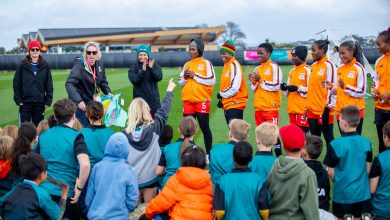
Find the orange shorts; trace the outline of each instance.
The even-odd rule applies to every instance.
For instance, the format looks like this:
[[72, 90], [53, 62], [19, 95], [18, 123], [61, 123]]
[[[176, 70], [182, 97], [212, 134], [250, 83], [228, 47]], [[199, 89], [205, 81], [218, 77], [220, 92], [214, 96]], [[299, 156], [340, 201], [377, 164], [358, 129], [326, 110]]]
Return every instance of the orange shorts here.
[[255, 111], [255, 116], [256, 126], [257, 126], [264, 122], [268, 122], [272, 123], [276, 125], [278, 125], [278, 115], [279, 111], [277, 110], [273, 111]]
[[309, 127], [308, 121], [306, 117], [302, 114], [289, 114], [290, 124], [302, 127]]
[[190, 102], [183, 102], [183, 114], [188, 114], [193, 115], [196, 113], [207, 113], [207, 115], [210, 111], [210, 102], [198, 102], [194, 103]]
[[[312, 111], [308, 111], [307, 116], [308, 119], [316, 119], [318, 123], [322, 125], [323, 124], [322, 121], [322, 115], [316, 115], [311, 112]], [[334, 123], [334, 115], [329, 115], [329, 122], [328, 124], [330, 125]]]
[[[363, 118], [364, 118], [365, 113], [364, 110], [365, 109], [360, 109], [360, 117]], [[336, 117], [336, 118], [339, 122], [340, 118], [340, 112], [337, 112]]]

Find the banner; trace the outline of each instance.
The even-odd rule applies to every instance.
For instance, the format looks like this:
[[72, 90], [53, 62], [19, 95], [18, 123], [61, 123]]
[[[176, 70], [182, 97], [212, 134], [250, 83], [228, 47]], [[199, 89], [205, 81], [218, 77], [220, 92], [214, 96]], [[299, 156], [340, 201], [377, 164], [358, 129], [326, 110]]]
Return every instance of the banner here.
[[[271, 55], [271, 60], [276, 62], [279, 61], [291, 60], [291, 50], [289, 49], [274, 49]], [[247, 50], [245, 51], [244, 52], [244, 60], [249, 61], [257, 61], [258, 59], [257, 50]], [[308, 50], [308, 54], [307, 58], [308, 60], [312, 59], [311, 52], [312, 51]]]

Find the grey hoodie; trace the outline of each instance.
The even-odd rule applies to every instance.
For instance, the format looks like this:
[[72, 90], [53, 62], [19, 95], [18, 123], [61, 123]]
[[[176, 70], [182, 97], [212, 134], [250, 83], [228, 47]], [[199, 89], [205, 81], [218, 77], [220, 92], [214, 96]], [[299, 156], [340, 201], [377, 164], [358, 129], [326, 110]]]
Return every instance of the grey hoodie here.
[[280, 220], [287, 219], [291, 220], [298, 219], [317, 220], [319, 218], [316, 174], [306, 165], [302, 159], [287, 158], [283, 156], [276, 160], [272, 169], [267, 179], [267, 184], [271, 195], [270, 208], [270, 219], [275, 219]]
[[168, 117], [170, 111], [173, 94], [172, 92], [167, 92], [162, 102], [161, 108], [157, 110], [154, 116], [154, 122], [147, 127], [138, 129], [132, 133], [127, 134], [125, 130], [121, 132], [123, 132], [127, 137], [129, 144], [130, 144], [129, 151], [128, 161], [130, 165], [134, 167], [138, 177], [138, 184], [140, 188], [153, 184], [157, 179], [157, 174], [155, 173], [155, 169], [157, 166], [160, 159], [161, 153], [158, 141]]

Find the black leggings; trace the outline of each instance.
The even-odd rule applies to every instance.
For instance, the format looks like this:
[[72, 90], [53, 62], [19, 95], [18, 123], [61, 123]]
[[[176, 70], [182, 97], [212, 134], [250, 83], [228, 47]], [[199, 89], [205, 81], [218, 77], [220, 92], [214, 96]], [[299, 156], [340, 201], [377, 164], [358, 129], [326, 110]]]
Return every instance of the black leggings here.
[[321, 137], [321, 131], [323, 135], [326, 142], [327, 149], [327, 153], [328, 151], [330, 146], [330, 142], [334, 139], [333, 130], [333, 124], [323, 125], [319, 124], [317, 120], [318, 119], [313, 119], [309, 118], [308, 120], [309, 124], [309, 128], [311, 135], [315, 135]]
[[213, 139], [211, 130], [209, 124], [209, 114], [207, 113], [202, 113], [196, 112], [195, 115], [185, 114], [182, 116], [192, 116], [196, 119], [198, 119], [198, 121], [199, 125], [204, 137], [204, 142], [206, 150], [206, 154], [210, 155], [210, 151], [212, 146], [212, 139]]
[[[360, 122], [356, 130], [357, 130], [358, 134], [361, 135], [362, 133], [363, 119], [362, 117], [360, 121]], [[338, 126], [340, 133], [340, 134], [344, 134], [343, 133], [341, 129], [340, 126], [339, 122], [340, 124], [339, 120], [337, 120]]]
[[386, 149], [384, 144], [383, 137], [383, 128], [386, 123], [390, 120], [390, 111], [380, 110], [381, 109], [376, 109], [375, 114], [375, 122], [374, 122], [376, 126], [378, 138], [379, 146], [379, 153], [383, 152]]
[[228, 125], [229, 125], [229, 122], [233, 119], [243, 119], [243, 110], [232, 108], [233, 109], [224, 110], [225, 119]]

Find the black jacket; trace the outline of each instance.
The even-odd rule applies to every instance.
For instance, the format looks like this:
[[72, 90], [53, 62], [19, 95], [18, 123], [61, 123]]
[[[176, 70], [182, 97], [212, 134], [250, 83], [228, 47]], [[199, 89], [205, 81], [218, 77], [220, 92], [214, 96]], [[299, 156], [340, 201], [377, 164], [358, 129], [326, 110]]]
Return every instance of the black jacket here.
[[324, 210], [329, 211], [330, 189], [330, 182], [329, 178], [328, 173], [323, 167], [321, 163], [321, 162], [313, 160], [305, 160], [305, 162], [309, 168], [310, 167], [315, 173], [317, 178], [318, 192], [319, 204], [319, 208]]
[[162, 80], [162, 70], [160, 66], [155, 62], [152, 69], [147, 65], [146, 71], [142, 71], [142, 63], [138, 62], [138, 63], [131, 66], [128, 72], [128, 77], [130, 81], [133, 85], [133, 98], [139, 97], [144, 99], [148, 104], [153, 112], [154, 114], [161, 106], [160, 101], [160, 97], [158, 87], [158, 82]]
[[[80, 57], [75, 59], [74, 65], [69, 75], [65, 84], [66, 89], [68, 94], [68, 98], [77, 104], [82, 101], [86, 104], [93, 99], [93, 95], [95, 94], [95, 85], [92, 74], [84, 68], [84, 63]], [[111, 92], [106, 78], [104, 66], [102, 61], [96, 61], [95, 65], [96, 71], [96, 84], [102, 91], [106, 95]]]
[[42, 62], [38, 63], [38, 71], [35, 76], [32, 70], [31, 63], [29, 63], [24, 59], [17, 68], [13, 80], [14, 100], [17, 105], [23, 104], [34, 103], [43, 104], [49, 106], [51, 105], [53, 97], [53, 85], [51, 72], [49, 67], [46, 61], [42, 59]]

